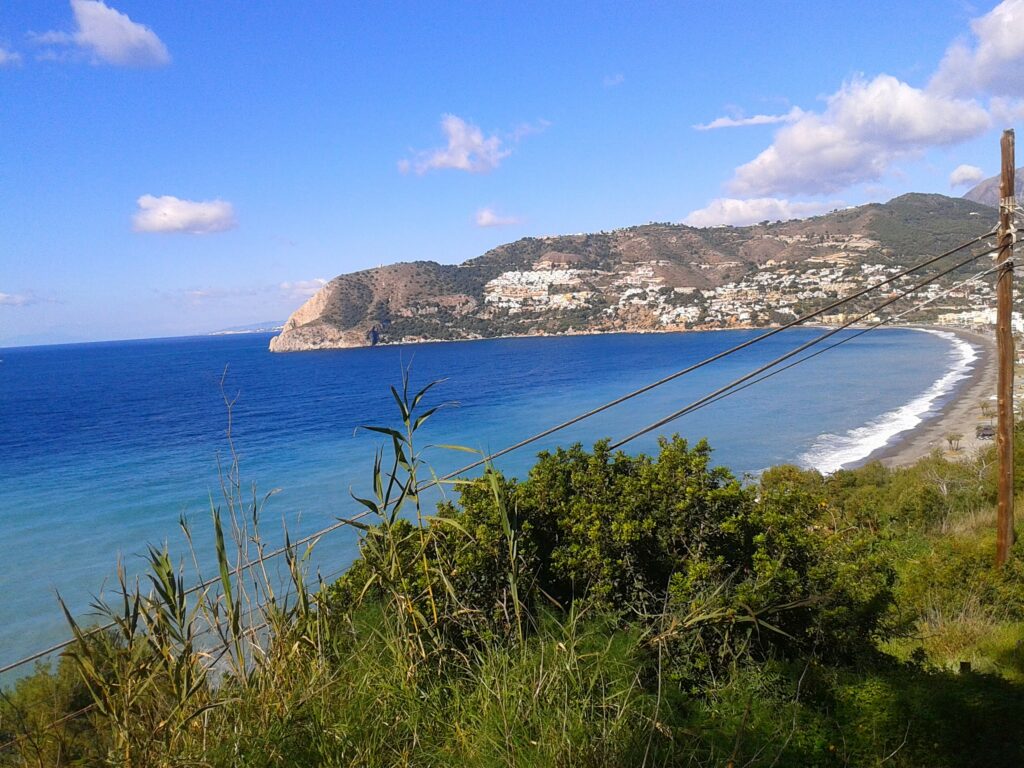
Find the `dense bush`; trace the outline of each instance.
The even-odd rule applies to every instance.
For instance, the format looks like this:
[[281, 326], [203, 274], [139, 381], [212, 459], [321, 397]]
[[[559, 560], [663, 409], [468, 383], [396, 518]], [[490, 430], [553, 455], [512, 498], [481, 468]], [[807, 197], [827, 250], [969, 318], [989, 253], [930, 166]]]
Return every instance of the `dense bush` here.
[[[467, 638], [513, 633], [517, 608], [532, 622], [541, 607], [565, 611], [577, 604], [651, 626], [674, 622], [693, 630], [681, 634], [679, 662], [687, 676], [731, 659], [742, 650], [796, 654], [815, 650], [835, 658], [847, 658], [871, 644], [891, 603], [892, 571], [861, 530], [835, 527], [818, 480], [816, 491], [796, 469], [768, 472], [758, 486], [744, 488], [727, 470], [711, 465], [711, 450], [704, 440], [693, 446], [677, 437], [661, 441], [658, 457], [610, 452], [604, 442], [588, 453], [578, 445], [541, 455], [526, 479], [518, 483], [494, 473], [461, 487], [458, 503], [443, 502], [420, 550], [412, 526], [396, 524], [400, 556], [421, 613], [429, 612], [428, 600], [443, 601], [449, 634]], [[371, 536], [364, 538], [363, 556], [329, 592], [333, 605], [343, 609], [376, 592], [364, 590], [370, 574], [385, 567], [374, 558]], [[693, 653], [694, 631], [699, 635], [699, 652]], [[516, 549], [510, 562], [510, 537]]]
[[[391, 442], [393, 460], [376, 457], [372, 498], [359, 499], [377, 519], [361, 528], [360, 555], [341, 579], [312, 594], [302, 552], [288, 550], [286, 588], [260, 568], [237, 576], [261, 549], [258, 505], [240, 506], [241, 485], [231, 472], [226, 528], [213, 510], [220, 578], [209, 590], [187, 599], [184, 578], [165, 551], [150, 551], [151, 593], [121, 582], [124, 602], [106, 610], [117, 632], [79, 638], [52, 673], [43, 667], [0, 695], [0, 766], [233, 766], [510, 766], [692, 765], [697, 766], [1018, 766], [1024, 763], [1024, 740], [1012, 738], [1024, 701], [1024, 626], [1024, 544], [1017, 543], [1009, 568], [992, 569], [992, 479], [989, 456], [951, 464], [937, 455], [902, 470], [876, 464], [827, 476], [790, 466], [775, 467], [747, 486], [713, 463], [707, 443], [663, 439], [657, 456], [613, 454], [604, 443], [543, 453], [522, 482], [491, 471], [458, 486], [457, 500], [426, 508], [418, 476], [427, 473], [413, 436], [428, 415], [406, 383], [394, 393], [403, 417], [398, 428], [374, 428]], [[982, 673], [956, 674], [965, 658]]]
[[[70, 658], [62, 658], [53, 671], [42, 665], [0, 695], [0, 745], [15, 741], [18, 751], [0, 750], [0, 766], [15, 765], [97, 765], [104, 755], [104, 750], [95, 737], [94, 723], [87, 717], [79, 717], [60, 722], [70, 714], [85, 710], [93, 700], [75, 665]], [[61, 723], [57, 728], [52, 723]]]

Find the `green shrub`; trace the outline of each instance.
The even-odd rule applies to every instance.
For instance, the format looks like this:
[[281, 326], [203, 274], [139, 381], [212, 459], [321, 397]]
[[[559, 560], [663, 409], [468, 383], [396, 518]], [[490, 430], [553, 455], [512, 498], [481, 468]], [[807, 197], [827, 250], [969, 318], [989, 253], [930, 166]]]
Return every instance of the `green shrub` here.
[[[0, 765], [279, 766], [283, 765], [544, 766], [692, 765], [697, 766], [1018, 766], [1024, 742], [1007, 740], [1024, 708], [1024, 688], [990, 674], [953, 674], [940, 668], [961, 648], [989, 655], [979, 669], [1024, 673], [1019, 639], [1024, 620], [1024, 544], [1017, 544], [1008, 568], [992, 569], [991, 474], [986, 458], [953, 464], [936, 455], [898, 471], [875, 464], [827, 477], [791, 466], [775, 467], [746, 487], [712, 461], [706, 441], [661, 440], [657, 456], [612, 454], [606, 442], [543, 453], [522, 482], [492, 471], [458, 486], [457, 499], [427, 510], [420, 492], [424, 462], [413, 436], [434, 409], [417, 410], [429, 387], [413, 395], [407, 378], [393, 393], [403, 416], [400, 428], [372, 428], [390, 439], [394, 461], [375, 460], [372, 498], [360, 499], [377, 524], [361, 527], [360, 555], [341, 579], [312, 595], [307, 589], [306, 552], [287, 551], [288, 583], [238, 575], [250, 552], [263, 553], [257, 499], [243, 505], [236, 467], [229, 474], [226, 518], [236, 551], [227, 543], [219, 509], [212, 510], [220, 576], [215, 586], [191, 599], [165, 550], [150, 550], [150, 593], [120, 582], [124, 606], [103, 609], [118, 631], [89, 642], [73, 620], [80, 641], [52, 673], [42, 668], [0, 697], [0, 740], [18, 739], [0, 753]], [[906, 664], [879, 651], [895, 648]]]
[[0, 766], [98, 764], [104, 757], [110, 742], [108, 729], [88, 713], [75, 717], [70, 717], [88, 708], [92, 703], [92, 699], [71, 658], [62, 656], [56, 664], [56, 670], [42, 664], [0, 695], [0, 744], [14, 743], [10, 750], [0, 750]]
[[995, 545], [994, 531], [986, 535], [975, 537], [937, 537], [928, 551], [906, 563], [902, 569], [899, 593], [900, 608], [909, 616], [926, 617], [936, 614], [951, 618], [973, 609], [1000, 620], [1024, 621], [1024, 541], [1015, 545], [1010, 559], [1004, 568], [993, 568]]
[[[869, 537], [861, 531], [836, 527], [824, 501], [821, 477], [787, 469], [767, 473], [758, 487], [745, 488], [725, 469], [712, 466], [710, 448], [704, 440], [693, 446], [677, 437], [661, 441], [658, 457], [612, 454], [603, 441], [589, 453], [578, 446], [542, 454], [523, 482], [510, 481], [493, 472], [461, 486], [458, 503], [443, 503], [427, 529], [424, 548], [417, 547], [412, 527], [394, 527], [403, 572], [411, 575], [411, 598], [426, 615], [428, 593], [438, 601], [445, 636], [466, 646], [482, 637], [506, 637], [523, 627], [514, 620], [522, 610], [529, 625], [541, 606], [566, 611], [577, 604], [647, 626], [673, 627], [660, 635], [671, 639], [678, 676], [702, 675], [744, 652], [798, 654], [818, 650], [835, 658], [847, 658], [871, 645], [891, 602], [892, 572]], [[354, 585], [367, 583], [375, 529], [363, 535], [363, 556], [327, 594], [332, 606], [343, 610], [369, 594]], [[515, 558], [510, 560], [509, 540], [514, 540]]]

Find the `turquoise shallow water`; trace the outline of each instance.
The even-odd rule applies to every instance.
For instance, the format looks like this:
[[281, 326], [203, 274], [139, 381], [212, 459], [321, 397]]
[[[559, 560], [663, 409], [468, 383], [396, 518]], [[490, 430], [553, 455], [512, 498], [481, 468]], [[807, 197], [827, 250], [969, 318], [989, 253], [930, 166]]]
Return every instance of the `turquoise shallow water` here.
[[[178, 516], [193, 520], [206, 557], [210, 498], [218, 499], [217, 457], [226, 455], [226, 410], [219, 386], [223, 375], [228, 396], [235, 398], [234, 435], [244, 481], [264, 491], [278, 488], [264, 515], [271, 533], [286, 519], [295, 536], [312, 531], [358, 508], [348, 494], [366, 487], [377, 439], [355, 427], [397, 419], [387, 385], [399, 383], [401, 366], [412, 363], [414, 384], [444, 377], [432, 402], [451, 401], [425, 428], [424, 441], [495, 450], [752, 336], [752, 331], [514, 339], [279, 355], [267, 352], [268, 334], [0, 349], [0, 664], [66, 636], [54, 594], [58, 590], [75, 611], [82, 611], [113, 573], [119, 554], [130, 571], [137, 571], [146, 545], [167, 540], [176, 553], [184, 552]], [[897, 328], [870, 334], [679, 421], [663, 431], [710, 439], [717, 460], [741, 474], [792, 461], [826, 467], [858, 459], [944, 402], [970, 366], [970, 349], [948, 337]], [[524, 473], [538, 450], [569, 442], [622, 437], [821, 332], [805, 328], [786, 332], [497, 462], [506, 472]], [[355, 550], [350, 531], [325, 538], [317, 548], [316, 564], [326, 572], [344, 566]], [[466, 463], [466, 453], [439, 452], [428, 455], [438, 472]], [[631, 451], [652, 450], [654, 435], [633, 443]]]

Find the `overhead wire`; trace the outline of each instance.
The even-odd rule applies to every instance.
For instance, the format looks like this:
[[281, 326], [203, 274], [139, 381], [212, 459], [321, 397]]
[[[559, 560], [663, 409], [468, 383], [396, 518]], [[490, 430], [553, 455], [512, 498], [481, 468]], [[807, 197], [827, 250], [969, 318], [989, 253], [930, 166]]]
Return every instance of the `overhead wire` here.
[[[901, 312], [881, 320], [813, 353], [767, 373], [721, 394], [692, 409], [698, 410], [763, 381], [777, 374], [796, 366], [859, 337], [883, 325], [900, 319], [972, 283], [978, 282], [983, 277], [1004, 268], [1005, 262], [990, 267]], [[878, 309], [906, 297], [946, 275], [985, 255], [981, 253], [963, 261], [956, 265], [914, 286], [888, 302], [882, 304], [839, 326], [835, 331], [841, 331], [855, 324]], [[344, 573], [345, 567], [333, 571], [320, 580], [329, 580]], [[436, 482], [441, 482], [450, 476], [445, 476], [420, 487], [420, 492]], [[251, 632], [268, 626], [269, 622], [265, 622], [247, 630]], [[205, 634], [212, 630], [208, 628], [199, 634]], [[307, 536], [307, 541], [313, 538]]]
[[[576, 424], [772, 337], [784, 331], [802, 324], [977, 244], [992, 236], [998, 229], [993, 229], [937, 255], [894, 273], [888, 277], [835, 300], [824, 306], [688, 366], [517, 442], [424, 483], [415, 490], [417, 494], [439, 485]], [[370, 514], [367, 509], [335, 522], [298, 540], [232, 569], [236, 575], [295, 548], [314, 541], [331, 532], [356, 523]], [[64, 649], [75, 642], [75, 638], [70, 638], [0, 667], [0, 675]], [[185, 594], [190, 595], [212, 586], [221, 580], [218, 575], [189, 588]], [[85, 631], [85, 637], [113, 628], [115, 623], [111, 622]], [[640, 435], [635, 435], [616, 445], [620, 445]]]
[[[837, 347], [885, 324], [896, 320], [1005, 266], [1005, 262], [992, 266], [911, 308], [874, 324], [802, 358], [767, 373], [773, 367], [845, 329], [877, 311], [894, 303], [983, 256], [982, 252], [936, 274], [861, 314], [827, 333], [798, 347], [666, 417], [609, 446], [615, 449], [686, 414], [711, 404]], [[991, 232], [928, 260], [786, 324], [715, 355], [601, 406], [428, 482], [417, 488], [417, 494], [551, 434], [711, 363], [822, 314], [975, 244], [990, 236]], [[364, 511], [334, 523], [236, 568], [236, 574], [303, 545], [311, 544], [328, 533], [351, 524], [367, 516], [370, 511]], [[0, 668], [0, 674], [65, 648], [76, 641], [72, 638]], [[89, 712], [97, 706], [94, 702], [51, 723], [40, 730], [46, 731]], [[185, 591], [187, 596], [220, 582], [218, 576], [202, 582]], [[226, 643], [219, 655], [205, 668], [211, 671], [230, 647]], [[0, 752], [22, 741], [26, 736], [22, 735], [0, 746]], [[113, 627], [112, 622], [83, 633], [89, 636]], [[269, 621], [245, 629], [249, 634], [269, 626]], [[328, 575], [328, 579], [345, 571], [342, 567]], [[199, 634], [207, 634], [213, 628], [208, 628]], [[755, 378], [760, 372], [766, 375]]]
[[[345, 526], [350, 525], [369, 515], [369, 511], [363, 511], [346, 518], [341, 519], [313, 533], [231, 569], [236, 576], [288, 551], [314, 542], [325, 535]], [[64, 649], [76, 642], [76, 638], [72, 637], [0, 667], [0, 675]], [[184, 592], [186, 597], [213, 586], [222, 580], [217, 575], [195, 585]], [[90, 637], [115, 627], [115, 622], [108, 623], [83, 631], [83, 637]]]
[[881, 303], [862, 313], [853, 319], [781, 355], [691, 403], [619, 440], [609, 446], [609, 450], [614, 450], [671, 422], [694, 410], [709, 401], [785, 361], [809, 348], [817, 345], [848, 327], [946, 275], [951, 273], [984, 256], [987, 252], [981, 252], [916, 284], [906, 291]]
[[[38, 729], [41, 732], [46, 732], [64, 723], [82, 716], [95, 709], [98, 705], [94, 702], [59, 718]], [[207, 674], [212, 671], [230, 648], [231, 643], [229, 641], [204, 652], [207, 656], [212, 657], [212, 661], [204, 665], [204, 670]], [[0, 753], [28, 738], [28, 734], [21, 734], [0, 745]], [[328, 582], [345, 572], [346, 568], [340, 568], [332, 571], [325, 576], [317, 573], [318, 580], [322, 582]], [[269, 626], [271, 621], [266, 620], [261, 623], [245, 628], [242, 632], [249, 634], [257, 632]], [[213, 627], [208, 626], [198, 632], [193, 636], [196, 638], [206, 635], [213, 631]], [[213, 657], [213, 651], [220, 651], [217, 655]]]
[[707, 402], [703, 403], [692, 411], [700, 410], [776, 375], [792, 368], [859, 337], [882, 326], [893, 322], [920, 310], [926, 306], [972, 283], [979, 282], [984, 276], [998, 271], [1004, 267], [1006, 263], [1000, 263], [980, 272], [975, 275], [908, 309], [879, 321], [808, 355], [779, 368], [772, 370], [757, 378], [720, 395]]
[[784, 331], [809, 321], [881, 287], [892, 283], [989, 238], [996, 232], [995, 228], [986, 233], [915, 265], [897, 272], [885, 279], [872, 284], [849, 295], [836, 300], [823, 307], [794, 319], [734, 346], [722, 351], [594, 408], [457, 469], [427, 484], [425, 488], [441, 483], [484, 465], [506, 454], [524, 447], [629, 400], [774, 336]]

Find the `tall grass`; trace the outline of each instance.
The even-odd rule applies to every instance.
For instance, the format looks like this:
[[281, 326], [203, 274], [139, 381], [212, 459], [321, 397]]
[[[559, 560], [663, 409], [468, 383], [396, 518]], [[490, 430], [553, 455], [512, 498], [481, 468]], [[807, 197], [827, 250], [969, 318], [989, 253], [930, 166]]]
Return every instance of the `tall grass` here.
[[[633, 704], [642, 697], [637, 675], [608, 675], [622, 648], [595, 646], [592, 632], [580, 630], [580, 616], [572, 615], [563, 623], [551, 617], [528, 645], [524, 612], [517, 590], [520, 580], [516, 533], [510, 514], [501, 506], [515, 642], [510, 645], [496, 638], [472, 647], [451, 641], [453, 621], [465, 635], [478, 620], [448, 579], [449, 561], [427, 550], [429, 525], [459, 526], [455, 521], [425, 514], [420, 492], [425, 463], [415, 435], [438, 408], [419, 407], [434, 384], [412, 392], [406, 371], [400, 389], [392, 388], [401, 427], [366, 426], [390, 440], [390, 456], [379, 450], [372, 471], [373, 498], [357, 498], [373, 515], [373, 525], [358, 523], [363, 580], [354, 610], [332, 612], [310, 585], [309, 548], [296, 552], [285, 530], [287, 577], [284, 583], [267, 563], [260, 518], [270, 496], [243, 487], [230, 430], [232, 402], [227, 400], [230, 463], [222, 469], [221, 502], [210, 506], [216, 570], [211, 586], [189, 595], [183, 565], [174, 563], [166, 547], [148, 549], [146, 579], [130, 582], [120, 566], [114, 600], [96, 600], [91, 608], [96, 621], [113, 627], [97, 634], [63, 608], [76, 642], [64, 656], [61, 669], [77, 672], [89, 702], [82, 718], [107, 764], [127, 766], [173, 765], [185, 760], [235, 765], [318, 759], [363, 766], [419, 762], [434, 750], [437, 758], [474, 764], [486, 754], [510, 755], [524, 744], [558, 762], [582, 740], [593, 750], [634, 717]], [[51, 740], [55, 750], [41, 750], [57, 764], [63, 764], [63, 727], [46, 734], [37, 722], [15, 724], [16, 742], [0, 758], [15, 765], [27, 762], [41, 739]], [[190, 525], [180, 522], [198, 580], [205, 580]], [[496, 502], [503, 505], [498, 486], [493, 486]]]
[[[394, 394], [397, 425], [365, 427], [386, 440], [371, 467], [372, 494], [357, 499], [369, 515], [358, 522], [360, 558], [338, 585], [319, 584], [310, 569], [312, 545], [294, 546], [286, 528], [284, 568], [274, 567], [261, 523], [270, 495], [244, 485], [228, 426], [229, 460], [222, 472], [221, 498], [209, 506], [215, 570], [206, 578], [192, 528], [181, 521], [195, 577], [208, 587], [190, 592], [184, 564], [175, 562], [166, 546], [149, 548], [145, 577], [132, 581], [120, 566], [114, 597], [93, 604], [96, 620], [113, 628], [96, 634], [65, 609], [76, 640], [52, 674], [40, 669], [0, 699], [1, 766], [563, 766], [971, 765], [976, 754], [988, 765], [1017, 765], [1021, 750], [979, 751], [977, 741], [1013, 722], [1024, 691], [995, 678], [954, 676], [927, 660], [977, 647], [1012, 625], [1013, 615], [992, 612], [992, 601], [1017, 585], [1012, 576], [983, 576], [977, 527], [980, 492], [964, 480], [969, 495], [939, 512], [915, 502], [907, 480], [872, 471], [835, 480], [836, 520], [868, 517], [890, 553], [913, 553], [914, 562], [902, 563], [901, 599], [916, 633], [932, 633], [925, 660], [903, 665], [871, 653], [842, 664], [801, 644], [773, 621], [818, 606], [819, 596], [758, 606], [727, 600], [744, 574], [735, 572], [716, 581], [702, 570], [682, 602], [647, 595], [617, 611], [597, 600], [556, 601], [540, 589], [527, 526], [508, 483], [489, 467], [471, 489], [487, 495], [494, 526], [483, 533], [468, 529], [462, 516], [429, 512], [420, 490], [433, 475], [419, 431], [438, 408], [424, 406], [436, 382], [416, 390], [406, 370]], [[781, 502], [741, 544], [815, 534], [832, 547], [848, 525], [786, 527], [783, 489], [826, 482], [786, 470], [791, 480], [763, 496]], [[920, 515], [895, 534], [888, 514], [873, 512], [865, 503], [889, 504], [884, 490], [859, 491], [873, 482], [893, 487], [892, 504]], [[766, 546], [741, 598], [770, 582], [787, 562]], [[496, 576], [484, 605], [463, 571], [482, 552]], [[921, 472], [956, 479], [957, 471], [930, 459]], [[909, 657], [910, 636], [889, 644], [892, 652]], [[1021, 663], [1011, 648], [999, 647], [1003, 666]], [[929, 537], [959, 537], [944, 551]], [[725, 532], [753, 524], [733, 518]], [[953, 573], [965, 574], [966, 589], [956, 585]], [[940, 499], [960, 492], [949, 482]]]

